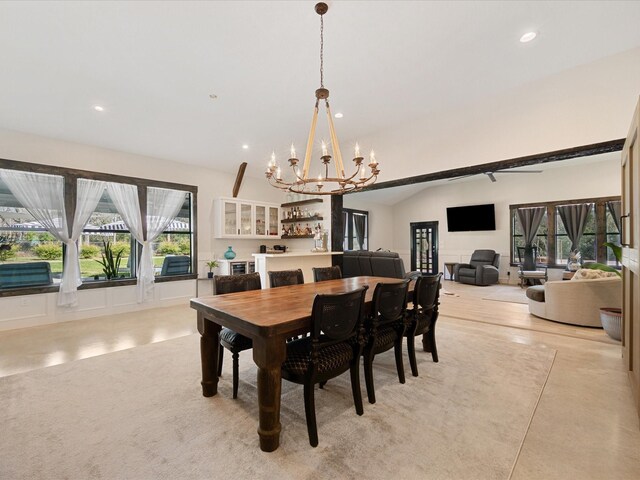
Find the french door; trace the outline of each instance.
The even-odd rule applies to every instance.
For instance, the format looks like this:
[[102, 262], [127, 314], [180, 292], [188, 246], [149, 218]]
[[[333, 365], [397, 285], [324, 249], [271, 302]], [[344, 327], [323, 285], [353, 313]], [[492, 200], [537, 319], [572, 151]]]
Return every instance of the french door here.
[[431, 221], [429, 222], [415, 222], [410, 224], [411, 230], [411, 270], [427, 274], [434, 274], [438, 273], [438, 221]]

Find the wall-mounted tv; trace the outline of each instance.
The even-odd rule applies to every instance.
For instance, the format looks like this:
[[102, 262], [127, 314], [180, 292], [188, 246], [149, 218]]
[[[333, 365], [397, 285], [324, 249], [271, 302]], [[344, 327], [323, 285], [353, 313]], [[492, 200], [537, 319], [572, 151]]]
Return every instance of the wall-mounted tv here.
[[478, 205], [455, 207], [451, 207], [447, 208], [447, 216], [448, 232], [475, 231], [486, 231], [495, 230], [495, 211], [494, 204], [485, 204], [483, 205]]

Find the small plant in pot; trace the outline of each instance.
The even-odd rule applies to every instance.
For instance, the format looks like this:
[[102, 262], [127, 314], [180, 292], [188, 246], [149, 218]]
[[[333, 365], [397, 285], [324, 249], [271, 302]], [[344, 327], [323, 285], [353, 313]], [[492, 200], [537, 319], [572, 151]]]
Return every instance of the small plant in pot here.
[[[617, 307], [604, 307], [600, 309], [600, 316], [603, 328], [609, 336], [615, 340], [620, 341], [622, 336], [622, 309]], [[594, 269], [609, 272], [613, 272], [620, 276], [621, 276], [621, 272], [611, 266], [599, 263], [591, 263], [582, 267], [584, 268]], [[611, 249], [618, 263], [622, 263], [622, 246], [609, 242], [602, 244]]]
[[219, 266], [218, 262], [215, 260], [211, 260], [205, 263], [208, 266], [209, 270], [208, 274], [208, 278], [213, 278], [213, 269]]

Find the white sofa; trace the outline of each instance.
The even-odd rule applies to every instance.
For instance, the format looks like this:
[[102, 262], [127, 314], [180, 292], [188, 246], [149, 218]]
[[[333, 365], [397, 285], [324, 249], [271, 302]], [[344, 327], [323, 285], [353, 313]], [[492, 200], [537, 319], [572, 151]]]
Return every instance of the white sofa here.
[[529, 312], [538, 317], [563, 323], [575, 325], [595, 327], [602, 327], [598, 310], [603, 307], [613, 307], [620, 308], [622, 303], [622, 282], [619, 276], [606, 278], [563, 281], [547, 281], [543, 287], [530, 287], [527, 292]]

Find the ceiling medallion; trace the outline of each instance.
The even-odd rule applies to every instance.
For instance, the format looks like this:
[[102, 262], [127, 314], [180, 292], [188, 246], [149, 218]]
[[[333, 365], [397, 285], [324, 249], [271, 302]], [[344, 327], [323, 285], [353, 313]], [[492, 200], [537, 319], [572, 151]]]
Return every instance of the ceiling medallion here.
[[[291, 145], [289, 163], [295, 178], [291, 183], [282, 179], [282, 168], [277, 164], [274, 151], [271, 156], [265, 175], [271, 185], [280, 189], [300, 194], [319, 195], [338, 195], [373, 184], [376, 180], [380, 171], [373, 151], [371, 151], [368, 166], [371, 172], [367, 174], [359, 146], [356, 142], [353, 161], [355, 168], [355, 172], [349, 176], [346, 175], [337, 137], [335, 130], [328, 100], [329, 90], [324, 88], [323, 77], [323, 15], [329, 10], [326, 3], [317, 3], [314, 10], [320, 15], [320, 88], [315, 91], [316, 100], [302, 171], [298, 167], [299, 160], [296, 156], [295, 147]], [[321, 169], [325, 172], [315, 177], [309, 177], [311, 157], [313, 148], [319, 108], [319, 103], [324, 99], [330, 135], [331, 150], [333, 154], [335, 170], [335, 177], [329, 177], [329, 167], [332, 157], [329, 153], [328, 145], [322, 141]]]

